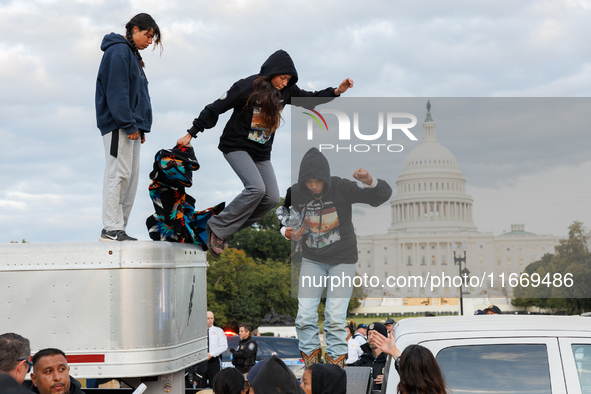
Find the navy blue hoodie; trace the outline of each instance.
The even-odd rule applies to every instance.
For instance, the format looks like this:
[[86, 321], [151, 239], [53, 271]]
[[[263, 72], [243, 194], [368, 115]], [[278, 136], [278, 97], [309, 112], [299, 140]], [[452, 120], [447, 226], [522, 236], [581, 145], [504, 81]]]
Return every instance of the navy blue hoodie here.
[[129, 136], [139, 130], [146, 132], [150, 132], [152, 121], [152, 111], [146, 75], [141, 67], [139, 59], [133, 50], [131, 43], [120, 34], [110, 33], [103, 38], [101, 48], [104, 52], [99, 68], [96, 86], [95, 101], [97, 125], [103, 135], [118, 129], [124, 129]]
[[198, 118], [193, 121], [193, 126], [187, 131], [195, 138], [197, 133], [214, 127], [218, 121], [219, 115], [231, 109], [233, 112], [223, 131], [218, 148], [224, 153], [229, 153], [235, 151], [246, 151], [254, 161], [264, 161], [269, 160], [275, 133], [266, 136], [265, 131], [258, 127], [257, 118], [255, 114], [255, 105], [246, 106], [249, 97], [253, 91], [253, 82], [260, 76], [270, 76], [286, 74], [292, 76], [287, 86], [280, 91], [282, 107], [291, 103], [291, 97], [325, 97], [332, 98], [337, 97], [334, 92], [335, 88], [329, 88], [319, 91], [311, 92], [300, 89], [296, 84], [298, 76], [295, 66], [289, 54], [283, 50], [278, 50], [267, 59], [262, 66], [259, 73], [237, 81], [221, 98], [206, 106], [201, 112]]

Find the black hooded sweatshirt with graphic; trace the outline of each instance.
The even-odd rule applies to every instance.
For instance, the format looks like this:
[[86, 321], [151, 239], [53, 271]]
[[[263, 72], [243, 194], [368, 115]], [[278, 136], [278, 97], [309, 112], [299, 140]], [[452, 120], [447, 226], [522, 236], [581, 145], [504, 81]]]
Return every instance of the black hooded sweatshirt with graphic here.
[[288, 53], [283, 50], [278, 50], [269, 57], [263, 64], [259, 73], [237, 81], [221, 98], [206, 106], [193, 122], [193, 126], [187, 131], [194, 137], [205, 129], [209, 129], [215, 126], [220, 115], [233, 108], [233, 112], [222, 133], [218, 147], [224, 154], [235, 151], [246, 151], [254, 161], [264, 161], [269, 160], [275, 133], [266, 136], [264, 129], [258, 127], [257, 113], [259, 109], [255, 104], [246, 106], [249, 97], [253, 91], [253, 83], [258, 76], [291, 75], [289, 83], [280, 91], [282, 107], [291, 103], [291, 97], [337, 97], [334, 92], [335, 88], [329, 88], [319, 91], [311, 92], [300, 89], [296, 84], [298, 77], [294, 63]]
[[[291, 205], [302, 214], [303, 224], [309, 229], [301, 238], [303, 257], [318, 262], [330, 264], [338, 264], [342, 263], [355, 264], [358, 259], [357, 242], [352, 219], [352, 203], [365, 203], [377, 208], [391, 197], [392, 189], [386, 181], [378, 179], [377, 184], [374, 188], [361, 188], [354, 181], [330, 175], [330, 169], [328, 161], [324, 155], [315, 148], [311, 148], [304, 156], [301, 162], [297, 183], [287, 190], [284, 206], [287, 208]], [[318, 179], [324, 182], [322, 194], [316, 195], [306, 187], [305, 181], [309, 179]]]

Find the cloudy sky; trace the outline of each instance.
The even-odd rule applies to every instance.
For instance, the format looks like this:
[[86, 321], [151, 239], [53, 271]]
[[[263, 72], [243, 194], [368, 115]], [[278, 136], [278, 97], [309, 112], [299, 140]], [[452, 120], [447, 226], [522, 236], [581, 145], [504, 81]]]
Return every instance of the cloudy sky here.
[[[101, 210], [104, 155], [101, 138], [95, 122], [94, 95], [97, 70], [102, 54], [99, 48], [103, 36], [111, 31], [122, 33], [126, 22], [138, 12], [148, 12], [156, 19], [163, 33], [164, 52], [143, 51], [154, 113], [154, 126], [142, 148], [141, 181], [127, 233], [148, 240], [145, 219], [154, 211], [147, 190], [154, 155], [159, 149], [172, 147], [205, 105], [222, 95], [237, 79], [256, 73], [269, 54], [280, 48], [290, 52], [298, 70], [301, 88], [312, 90], [336, 85], [347, 76], [355, 80], [355, 87], [346, 94], [350, 97], [419, 97], [432, 100], [438, 139], [456, 155], [474, 201], [475, 222], [480, 230], [499, 234], [513, 223], [525, 223], [527, 230], [538, 233], [563, 235], [573, 219], [591, 226], [590, 158], [591, 136], [586, 125], [541, 133], [528, 129], [491, 139], [491, 131], [477, 125], [443, 124], [436, 97], [588, 97], [591, 90], [591, 25], [591, 0], [538, 1], [429, 1], [407, 2], [377, 1], [302, 1], [280, 2], [264, 0], [206, 1], [0, 0], [0, 243], [24, 239], [35, 242], [96, 241], [102, 228]], [[225, 114], [216, 127], [203, 133], [193, 144], [202, 167], [194, 176], [196, 183], [189, 191], [201, 209], [234, 198], [242, 186], [217, 149], [218, 138], [229, 114]], [[290, 184], [290, 114], [286, 111], [284, 124], [275, 141], [272, 160], [282, 192]], [[589, 118], [589, 112], [563, 111], [556, 115]], [[389, 174], [393, 184], [401, 171], [403, 156]], [[385, 230], [389, 223], [383, 220], [375, 225]]]

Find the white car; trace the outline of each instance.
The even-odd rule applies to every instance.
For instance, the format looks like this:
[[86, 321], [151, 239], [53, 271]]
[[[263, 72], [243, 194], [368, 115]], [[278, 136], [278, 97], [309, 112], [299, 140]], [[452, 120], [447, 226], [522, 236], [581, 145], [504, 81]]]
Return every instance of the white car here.
[[[395, 327], [396, 346], [401, 350], [412, 344], [419, 344], [427, 348], [434, 354], [445, 377], [447, 387], [455, 394], [591, 394], [591, 321], [588, 317], [572, 316], [483, 315], [455, 317], [431, 317], [401, 320]], [[386, 394], [396, 394], [399, 377], [390, 356], [385, 368], [382, 392]]]

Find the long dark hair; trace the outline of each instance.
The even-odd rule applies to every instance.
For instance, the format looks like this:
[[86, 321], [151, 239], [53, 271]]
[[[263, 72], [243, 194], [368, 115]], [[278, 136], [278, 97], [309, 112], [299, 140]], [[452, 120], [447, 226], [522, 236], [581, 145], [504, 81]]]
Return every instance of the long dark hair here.
[[253, 83], [253, 90], [248, 99], [245, 107], [252, 105], [260, 108], [260, 127], [266, 129], [266, 136], [270, 135], [276, 131], [279, 126], [281, 118], [281, 104], [280, 106], [281, 95], [278, 89], [277, 89], [271, 84], [271, 80], [275, 75], [271, 76], [258, 76]]
[[240, 394], [243, 389], [244, 391], [245, 383], [244, 375], [234, 368], [225, 368], [218, 372], [215, 376], [212, 383], [212, 386], [214, 394]]
[[136, 15], [125, 25], [126, 31], [126, 38], [131, 44], [134, 50], [140, 61], [141, 67], [144, 69], [145, 65], [137, 47], [133, 39], [133, 29], [137, 26], [140, 31], [153, 30], [153, 35], [154, 49], [159, 45], [162, 52], [161, 34], [160, 30], [154, 19], [150, 15], [146, 13], [141, 13]]
[[446, 394], [446, 385], [441, 371], [432, 353], [426, 348], [420, 345], [411, 345], [404, 350], [399, 361], [399, 372], [400, 380], [397, 391], [400, 394]]

